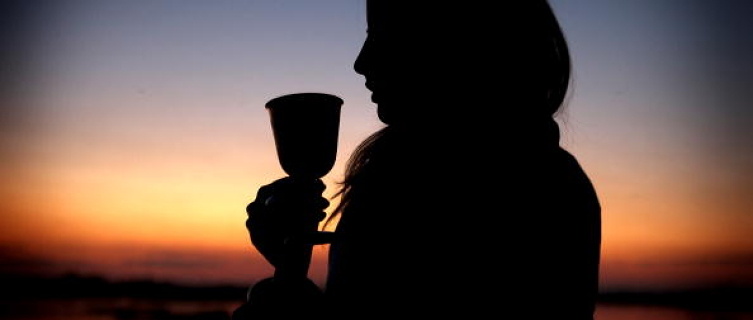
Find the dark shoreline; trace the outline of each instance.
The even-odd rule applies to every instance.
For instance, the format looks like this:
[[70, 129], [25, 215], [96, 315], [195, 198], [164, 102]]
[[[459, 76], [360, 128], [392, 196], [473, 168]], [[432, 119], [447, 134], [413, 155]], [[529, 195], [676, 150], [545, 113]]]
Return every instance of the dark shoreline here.
[[[248, 287], [230, 284], [222, 285], [187, 285], [148, 280], [113, 281], [97, 276], [87, 276], [70, 274], [56, 277], [22, 276], [0, 275], [0, 284], [3, 288], [0, 292], [0, 298], [7, 300], [68, 299], [95, 298], [123, 298], [161, 300], [205, 301], [232, 301], [243, 302]], [[655, 292], [632, 292], [626, 291], [601, 293], [598, 298], [599, 304], [619, 305], [664, 306], [703, 311], [753, 311], [753, 287], [718, 287], [677, 291]]]

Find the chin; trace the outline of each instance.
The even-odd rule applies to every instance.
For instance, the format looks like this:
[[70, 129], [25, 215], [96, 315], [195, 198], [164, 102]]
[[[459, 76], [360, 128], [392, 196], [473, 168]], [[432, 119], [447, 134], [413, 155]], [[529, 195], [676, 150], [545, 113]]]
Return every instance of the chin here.
[[387, 125], [391, 124], [392, 120], [390, 114], [386, 109], [387, 109], [380, 105], [378, 105], [377, 110], [377, 114], [380, 121]]
[[405, 109], [405, 103], [392, 103], [381, 101], [377, 105], [377, 116], [381, 122], [387, 125], [395, 125], [399, 123], [404, 123], [408, 121], [411, 116], [410, 112]]

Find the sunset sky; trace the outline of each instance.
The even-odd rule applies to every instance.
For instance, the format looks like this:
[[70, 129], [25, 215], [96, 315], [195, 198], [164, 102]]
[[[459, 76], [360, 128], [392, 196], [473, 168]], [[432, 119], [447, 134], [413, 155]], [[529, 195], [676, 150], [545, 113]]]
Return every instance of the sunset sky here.
[[[344, 164], [356, 144], [380, 127], [363, 79], [351, 69], [366, 34], [365, 4], [362, 0], [141, 1], [29, 0], [11, 9], [4, 36], [3, 88], [0, 144], [3, 183], [0, 187], [0, 272], [69, 273], [99, 274], [113, 279], [143, 278], [190, 283], [249, 283], [272, 272], [250, 245], [245, 227], [245, 207], [260, 186], [284, 176], [277, 159], [264, 102], [278, 95], [297, 92], [327, 92], [344, 99], [337, 165], [325, 179], [331, 196], [342, 177]], [[602, 288], [652, 290], [714, 285], [753, 285], [753, 67], [752, 6], [749, 1], [653, 0], [610, 1], [596, 0], [551, 0], [573, 51], [574, 91], [562, 116], [563, 145], [578, 158], [595, 185], [603, 206]], [[322, 281], [326, 248], [317, 248], [312, 277]]]

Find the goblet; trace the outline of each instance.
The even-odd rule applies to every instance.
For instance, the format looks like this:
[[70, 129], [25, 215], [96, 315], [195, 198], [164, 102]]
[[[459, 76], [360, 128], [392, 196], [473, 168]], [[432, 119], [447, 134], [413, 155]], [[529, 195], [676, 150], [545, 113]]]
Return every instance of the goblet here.
[[[294, 183], [311, 183], [327, 174], [334, 164], [336, 156], [340, 114], [343, 100], [335, 96], [321, 93], [299, 93], [278, 97], [265, 104], [270, 116], [279, 163]], [[284, 282], [297, 281], [306, 278], [310, 263], [313, 244], [312, 239], [319, 234], [317, 230], [320, 219], [314, 218], [320, 212], [296, 212], [285, 221], [288, 232], [281, 263], [276, 266], [275, 278]]]
[[279, 161], [284, 171], [294, 179], [317, 179], [322, 177], [330, 171], [335, 161], [337, 146], [341, 105], [343, 101], [336, 96], [320, 93], [299, 93], [279, 97], [271, 100], [266, 105], [270, 117]]

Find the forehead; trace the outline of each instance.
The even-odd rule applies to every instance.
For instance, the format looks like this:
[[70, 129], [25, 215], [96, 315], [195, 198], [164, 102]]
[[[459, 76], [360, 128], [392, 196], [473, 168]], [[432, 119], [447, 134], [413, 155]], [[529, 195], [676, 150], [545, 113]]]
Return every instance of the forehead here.
[[[415, 22], [425, 19], [427, 8], [423, 5], [414, 2], [414, 0], [366, 0], [367, 22], [369, 29], [380, 28], [393, 28], [402, 29], [409, 26]], [[420, 3], [424, 1], [417, 1]]]
[[383, 23], [381, 21], [385, 19], [385, 0], [366, 0], [367, 5], [366, 7], [367, 19], [368, 27], [373, 28]]

